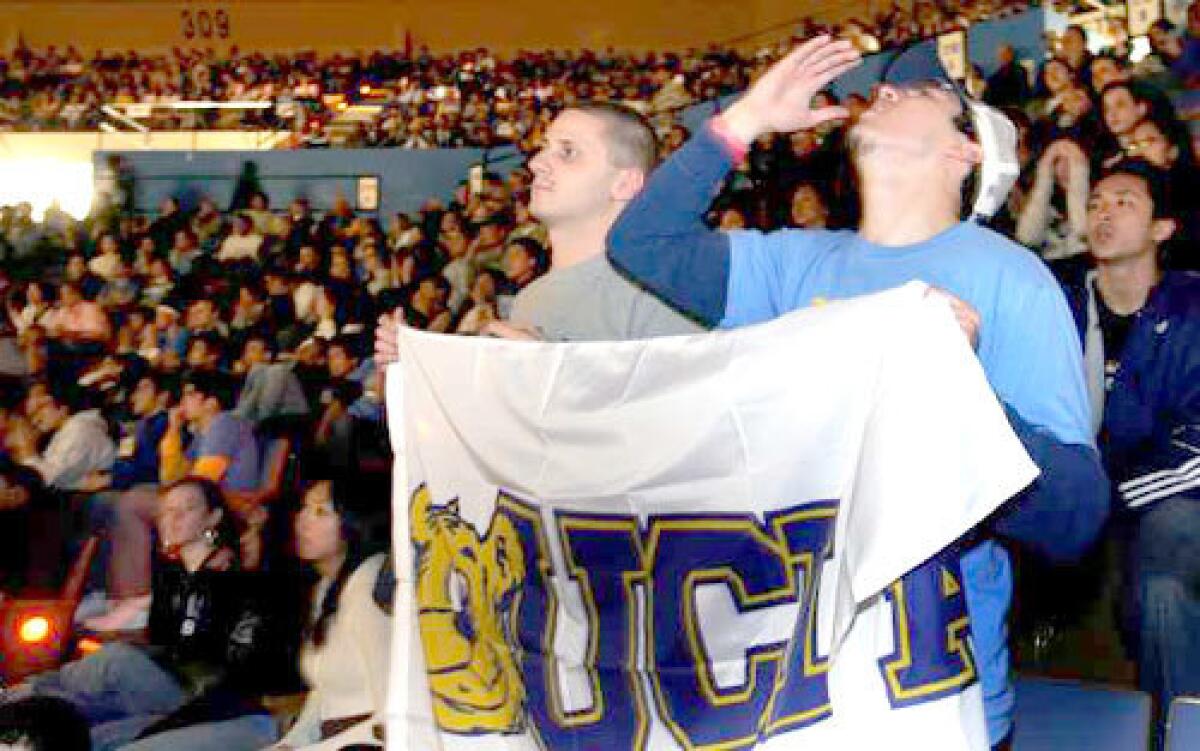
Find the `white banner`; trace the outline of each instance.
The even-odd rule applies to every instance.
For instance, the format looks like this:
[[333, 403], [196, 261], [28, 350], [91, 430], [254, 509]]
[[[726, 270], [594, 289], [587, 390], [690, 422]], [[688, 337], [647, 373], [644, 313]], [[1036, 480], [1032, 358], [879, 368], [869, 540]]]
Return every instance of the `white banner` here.
[[946, 306], [914, 283], [898, 290], [800, 312], [760, 326], [729, 332], [621, 343], [542, 344], [400, 332], [400, 364], [388, 373], [388, 409], [397, 462], [394, 506], [398, 587], [388, 737], [390, 749], [500, 750], [571, 749], [986, 749], [986, 737], [957, 558], [945, 549], [1036, 475]]

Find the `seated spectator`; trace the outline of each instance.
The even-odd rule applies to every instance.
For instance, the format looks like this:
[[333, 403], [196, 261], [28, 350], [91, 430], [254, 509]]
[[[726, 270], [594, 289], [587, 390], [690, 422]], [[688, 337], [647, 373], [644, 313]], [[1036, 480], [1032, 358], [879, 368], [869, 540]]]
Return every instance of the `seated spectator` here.
[[232, 372], [236, 375], [247, 375], [260, 365], [268, 365], [273, 361], [275, 354], [275, 345], [272, 337], [263, 333], [251, 333], [245, 340], [240, 357], [233, 363]]
[[485, 270], [477, 275], [471, 289], [471, 293], [460, 314], [459, 321], [455, 327], [455, 333], [470, 335], [480, 334], [488, 323], [501, 319], [497, 304], [497, 289], [496, 272]]
[[172, 269], [179, 275], [185, 276], [191, 273], [194, 267], [203, 255], [203, 251], [197, 240], [197, 236], [188, 228], [184, 227], [176, 231], [166, 256]]
[[1195, 244], [1200, 235], [1200, 209], [1192, 198], [1200, 193], [1200, 178], [1186, 128], [1178, 121], [1160, 114], [1154, 114], [1140, 122], [1131, 133], [1128, 151], [1132, 160], [1143, 160], [1166, 172], [1166, 186], [1168, 194], [1177, 207], [1177, 230], [1167, 246], [1164, 263], [1171, 268], [1189, 270], [1200, 270], [1200, 251]]
[[362, 359], [356, 340], [342, 334], [329, 340], [326, 350], [326, 366], [331, 380], [351, 380], [361, 385], [367, 383], [374, 371], [374, 364], [370, 358]]
[[1079, 81], [1086, 86], [1090, 84], [1090, 63], [1092, 55], [1088, 48], [1086, 30], [1080, 25], [1071, 25], [1066, 28], [1061, 37], [1056, 57], [1064, 62], [1079, 77]]
[[229, 330], [214, 300], [204, 297], [193, 301], [188, 307], [186, 325], [192, 336], [207, 333], [214, 334], [223, 338], [228, 336]]
[[52, 309], [54, 301], [53, 289], [49, 285], [39, 282], [32, 282], [25, 287], [23, 305], [18, 297], [10, 295], [8, 299], [8, 307], [9, 319], [18, 334], [22, 334], [31, 326], [38, 324], [44, 325], [46, 317]]
[[1181, 89], [1200, 76], [1200, 67], [1197, 67], [1197, 61], [1185, 55], [1185, 46], [1183, 37], [1173, 23], [1165, 18], [1161, 18], [1152, 24], [1148, 34], [1152, 53], [1138, 63], [1137, 70], [1140, 78], [1153, 80], [1164, 89]]
[[159, 206], [159, 214], [149, 226], [148, 233], [153, 240], [159, 252], [165, 252], [174, 243], [177, 232], [187, 228], [188, 224], [188, 219], [181, 210], [178, 200], [171, 195], [161, 200]]
[[143, 307], [129, 307], [125, 312], [116, 336], [115, 345], [115, 354], [124, 355], [136, 354], [144, 342], [152, 340], [152, 312]]
[[449, 331], [452, 323], [452, 315], [447, 306], [450, 291], [448, 282], [439, 275], [432, 275], [420, 280], [415, 286], [405, 306], [405, 318], [412, 327], [443, 333]]
[[163, 257], [160, 251], [155, 247], [153, 239], [148, 235], [143, 235], [138, 241], [133, 254], [133, 268], [135, 273], [142, 276], [148, 275], [150, 271], [150, 266], [153, 259], [157, 257]]
[[716, 216], [715, 221], [716, 226], [723, 231], [728, 231], [748, 228], [748, 222], [744, 211], [736, 205], [726, 205], [719, 209]]
[[1036, 94], [1038, 98], [1036, 102], [1029, 105], [1037, 116], [1042, 118], [1053, 119], [1061, 106], [1062, 98], [1067, 91], [1077, 85], [1077, 78], [1075, 74], [1065, 62], [1056, 58], [1052, 58], [1044, 63], [1041, 70]]
[[[234, 380], [221, 372], [192, 372], [183, 377], [178, 407], [168, 410], [167, 426], [158, 445], [158, 479], [164, 486], [185, 477], [200, 477], [218, 484], [224, 490], [247, 491], [258, 485], [259, 452], [251, 424], [232, 413]], [[123, 494], [117, 503], [111, 530], [112, 544], [109, 587], [112, 609], [88, 624], [97, 631], [121, 631], [139, 628], [151, 605], [144, 594], [149, 591], [151, 536], [156, 505], [153, 494], [145, 488], [135, 488]], [[184, 423], [190, 426], [191, 438], [184, 449]]]
[[229, 323], [230, 338], [235, 347], [239, 347], [251, 335], [268, 335], [272, 327], [269, 318], [269, 309], [266, 304], [265, 291], [259, 283], [248, 279], [239, 285]]
[[1062, 259], [1078, 255], [1086, 251], [1087, 202], [1090, 168], [1088, 157], [1077, 143], [1067, 138], [1053, 142], [1038, 161], [1035, 180], [1021, 210], [1016, 230], [1016, 240], [1038, 252], [1046, 260]]
[[465, 256], [470, 246], [470, 239], [467, 235], [461, 215], [454, 211], [447, 211], [442, 215], [437, 236], [437, 249], [443, 260], [447, 260]]
[[503, 217], [496, 215], [490, 215], [480, 221], [477, 228], [477, 233], [470, 243], [468, 253], [476, 267], [494, 267], [500, 264], [505, 251], [505, 239], [507, 235], [507, 223]]
[[49, 337], [66, 344], [104, 344], [109, 340], [112, 334], [111, 322], [101, 306], [93, 300], [85, 297], [78, 286], [72, 283], [65, 283], [60, 287], [58, 304], [51, 311], [46, 321], [46, 330]]
[[[230, 412], [235, 403], [235, 384], [232, 377], [218, 371], [189, 373], [182, 379], [180, 406], [170, 411], [167, 430], [161, 443], [160, 482], [169, 483], [185, 475], [202, 476], [231, 490], [251, 490], [258, 483], [258, 451], [251, 425]], [[185, 422], [193, 438], [185, 441], [184, 432]]]
[[[13, 459], [37, 472], [42, 482], [49, 488], [66, 491], [82, 490], [88, 473], [110, 470], [116, 457], [116, 447], [109, 433], [108, 423], [97, 407], [99, 400], [94, 392], [77, 387], [67, 392], [50, 393], [31, 415], [32, 426], [37, 430], [10, 430], [6, 438]], [[44, 451], [37, 451], [39, 440], [47, 440]]]
[[113, 279], [116, 275], [118, 265], [123, 263], [117, 239], [114, 235], [106, 233], [99, 238], [97, 253], [88, 263], [88, 271], [105, 281]]
[[227, 343], [218, 333], [208, 331], [194, 335], [189, 338], [184, 364], [185, 368], [195, 372], [213, 372], [222, 368]]
[[189, 478], [164, 488], [157, 523], [165, 559], [155, 573], [147, 647], [121, 642], [108, 643], [101, 650], [57, 670], [36, 674], [6, 693], [5, 700], [18, 700], [33, 696], [53, 696], [69, 700], [90, 724], [93, 746], [100, 751], [121, 748], [143, 751], [221, 748], [251, 750], [274, 741], [275, 725], [256, 697], [287, 673], [282, 661], [287, 658], [286, 614], [280, 613], [279, 599], [258, 575], [240, 570], [236, 527], [217, 485], [203, 479]]
[[503, 256], [503, 271], [506, 283], [503, 295], [514, 295], [544, 273], [548, 266], [548, 255], [540, 245], [528, 238], [519, 238], [508, 243]]
[[[160, 462], [159, 445], [167, 429], [169, 408], [176, 385], [175, 378], [151, 373], [139, 377], [130, 398], [133, 413], [137, 420], [132, 434], [122, 441], [118, 458], [110, 472], [93, 472], [85, 479], [84, 490], [97, 493], [90, 501], [89, 516], [93, 530], [107, 530], [106, 540], [110, 543], [102, 552], [108, 567], [105, 612], [83, 621], [88, 629], [99, 632], [145, 628], [144, 615], [148, 613], [150, 592], [150, 573], [140, 561], [150, 560], [149, 537], [140, 533], [137, 520], [121, 519], [121, 515], [137, 514], [150, 521], [156, 511]], [[112, 555], [111, 550], [120, 550], [121, 556]]]
[[175, 276], [168, 261], [162, 257], [155, 257], [150, 260], [148, 273], [141, 291], [143, 303], [149, 305], [160, 305], [171, 295], [175, 287]]
[[[456, 311], [466, 299], [469, 290], [475, 274], [480, 265], [471, 254], [471, 246], [463, 242], [451, 242], [442, 246], [445, 252], [449, 253], [447, 261], [441, 271], [441, 276], [448, 282], [450, 291], [448, 301], [449, 308]], [[446, 216], [455, 216], [450, 213]]]
[[315, 310], [318, 290], [321, 286], [320, 282], [324, 276], [324, 258], [315, 245], [306, 245], [301, 247], [291, 272], [293, 303], [295, 318], [302, 321], [313, 321]]
[[1154, 94], [1143, 85], [1137, 82], [1114, 82], [1102, 91], [1101, 100], [1105, 140], [1099, 145], [1100, 153], [1096, 157], [1107, 166], [1111, 166], [1124, 154], [1128, 154], [1131, 136], [1134, 128], [1154, 111]]
[[1113, 83], [1130, 81], [1131, 74], [1124, 60], [1111, 53], [1102, 53], [1095, 56], [1092, 60], [1090, 68], [1091, 72], [1091, 90], [1095, 98], [1099, 99], [1103, 90]]
[[824, 198], [816, 185], [809, 183], [801, 183], [796, 186], [791, 194], [790, 209], [788, 220], [788, 226], [810, 229], [825, 229], [829, 223], [829, 211]]
[[376, 298], [386, 290], [393, 289], [396, 285], [394, 271], [390, 257], [385, 259], [378, 248], [372, 243], [363, 249], [359, 270], [359, 278], [365, 282], [366, 288], [371, 297]]
[[1030, 87], [1028, 77], [1024, 68], [1016, 58], [1015, 50], [1008, 44], [1001, 44], [997, 49], [997, 68], [987, 79], [986, 92], [983, 98], [985, 102], [995, 107], [1022, 106], [1030, 97]]
[[376, 542], [369, 528], [371, 520], [386, 519], [389, 502], [387, 492], [372, 493], [350, 488], [345, 481], [320, 480], [308, 488], [295, 522], [296, 554], [311, 566], [319, 577], [312, 589], [309, 619], [299, 664], [310, 691], [296, 723], [275, 748], [293, 751], [341, 748], [383, 748], [380, 732], [386, 703], [388, 669], [390, 664], [391, 619], [373, 594], [391, 559], [382, 553], [372, 554]]
[[64, 282], [74, 285], [79, 291], [82, 296], [88, 299], [93, 299], [103, 285], [103, 280], [94, 274], [87, 267], [87, 263], [82, 253], [74, 252], [68, 255], [64, 270]]
[[269, 199], [267, 195], [261, 191], [256, 191], [251, 194], [247, 208], [243, 209], [241, 213], [251, 219], [254, 233], [263, 236], [273, 234], [278, 234], [282, 226], [278, 218], [270, 210]]
[[415, 246], [421, 239], [421, 230], [415, 226], [410, 216], [403, 213], [398, 213], [389, 227], [387, 242], [388, 247], [395, 251]]
[[103, 308], [111, 310], [123, 308], [134, 304], [138, 299], [140, 292], [140, 283], [134, 278], [132, 268], [122, 259], [118, 258], [111, 276], [102, 287], [97, 296], [96, 301]]
[[1095, 143], [1099, 138], [1101, 128], [1097, 118], [1095, 104], [1087, 88], [1081, 84], [1075, 84], [1062, 93], [1059, 106], [1053, 118], [1044, 130], [1043, 141], [1048, 142], [1068, 138], [1089, 146]]
[[[217, 238], [224, 227], [224, 221], [215, 204], [210, 198], [205, 197], [200, 200], [196, 212], [191, 220], [189, 237], [196, 246], [206, 246]], [[179, 246], [179, 238], [176, 234], [175, 245]]]
[[166, 370], [178, 370], [186, 354], [190, 332], [181, 322], [181, 312], [170, 304], [161, 303], [155, 307], [155, 315], [153, 327], [154, 337], [151, 356], [147, 357], [155, 367]]
[[313, 337], [327, 341], [338, 335], [341, 329], [339, 318], [338, 302], [333, 289], [328, 286], [316, 287], [313, 307], [310, 317], [312, 324], [310, 331]]
[[241, 214], [234, 221], [234, 231], [222, 243], [215, 256], [216, 260], [224, 264], [246, 261], [257, 262], [264, 239], [263, 235], [257, 230], [251, 217]]
[[1200, 631], [1200, 593], [1195, 586], [1200, 564], [1200, 499], [1195, 471], [1200, 421], [1200, 281], [1194, 275], [1166, 270], [1161, 266], [1161, 247], [1177, 228], [1166, 191], [1166, 176], [1144, 161], [1120, 163], [1093, 187], [1088, 210], [1088, 242], [1095, 269], [1067, 279], [1063, 286], [1080, 331], [1097, 439], [1123, 513], [1115, 517], [1114, 531], [1127, 540], [1125, 570], [1126, 609], [1136, 651], [1140, 687], [1155, 696], [1157, 709], [1165, 715], [1174, 697], [1200, 692], [1200, 655], [1195, 638]]
[[530, 237], [544, 247], [548, 244], [548, 234], [544, 226], [532, 216], [527, 200], [516, 200], [514, 204], [514, 227], [508, 235], [509, 240], [521, 237]]

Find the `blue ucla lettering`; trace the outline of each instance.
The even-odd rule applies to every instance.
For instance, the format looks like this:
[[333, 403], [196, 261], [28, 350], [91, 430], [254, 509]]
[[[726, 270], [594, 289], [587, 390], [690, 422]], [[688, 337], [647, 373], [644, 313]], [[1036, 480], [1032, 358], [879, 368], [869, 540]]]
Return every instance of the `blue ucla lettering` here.
[[806, 727], [827, 717], [831, 712], [827, 683], [828, 661], [818, 655], [816, 617], [818, 589], [817, 583], [823, 561], [833, 554], [833, 540], [837, 510], [836, 501], [822, 501], [772, 515], [767, 522], [785, 542], [788, 552], [788, 561], [801, 585], [801, 609], [792, 638], [792, 649], [785, 674], [773, 697], [765, 734], [773, 735]]
[[976, 679], [976, 670], [968, 643], [969, 623], [958, 560], [958, 549], [951, 547], [907, 574], [887, 590], [886, 596], [892, 606], [895, 641], [894, 652], [879, 661], [891, 705], [897, 708], [929, 701], [961, 691]]
[[[551, 526], [540, 508], [501, 492], [491, 529], [477, 541], [491, 576], [500, 571], [511, 580], [480, 600], [496, 600], [496, 626], [487, 626], [511, 644], [510, 657], [455, 643], [445, 649], [445, 706], [438, 724], [452, 732], [532, 732], [543, 748], [643, 749], [647, 742], [652, 700], [662, 723], [684, 748], [744, 749], [763, 738], [800, 730], [829, 716], [828, 662], [818, 651], [817, 608], [821, 566], [831, 556], [838, 502], [813, 501], [772, 513], [763, 522], [752, 516], [661, 516], [642, 523], [636, 516], [557, 513]], [[895, 650], [878, 662], [893, 707], [904, 707], [957, 692], [976, 678], [967, 642], [968, 624], [956, 553], [945, 553], [907, 575], [884, 593], [894, 610]], [[704, 632], [697, 591], [709, 585], [723, 588], [740, 613], [787, 605], [799, 605], [790, 637], [780, 642], [738, 646], [736, 652], [713, 653], [720, 639]], [[582, 675], [591, 695], [567, 703], [554, 648], [560, 604], [554, 581], [573, 581], [585, 612], [587, 637], [585, 653], [565, 667]], [[462, 711], [463, 678], [473, 676], [470, 712]], [[743, 668], [734, 678], [713, 666], [736, 662]], [[440, 611], [429, 607], [430, 627], [442, 628]], [[430, 561], [452, 560], [448, 552], [428, 555]], [[650, 691], [643, 690], [642, 672], [648, 673]], [[556, 552], [561, 552], [562, 570], [555, 571]], [[649, 665], [638, 664], [639, 647]]]
[[592, 701], [589, 710], [570, 712], [562, 707], [554, 676], [544, 670], [543, 675], [548, 683], [543, 690], [550, 702], [533, 714], [546, 748], [642, 748], [649, 725], [637, 669], [637, 605], [635, 587], [640, 581], [643, 567], [640, 535], [636, 518], [563, 515], [558, 521], [569, 575], [577, 584], [587, 613], [589, 636], [583, 663], [591, 685]]
[[522, 541], [524, 560], [535, 563], [526, 567], [527, 577], [517, 612], [517, 635], [528, 717], [543, 748], [643, 748], [649, 722], [635, 662], [637, 653], [636, 598], [635, 589], [643, 569], [638, 523], [635, 518], [560, 515], [559, 529], [570, 577], [577, 583], [587, 613], [588, 649], [581, 662], [591, 687], [591, 705], [585, 710], [566, 709], [559, 685], [559, 663], [554, 654], [555, 621], [559, 604], [550, 581], [552, 564], [539, 510], [510, 496], [502, 496], [498, 510], [510, 520]]
[[[748, 647], [744, 654], [708, 655], [696, 610], [696, 589], [703, 584], [720, 584], [728, 589], [740, 613], [794, 602], [796, 592], [790, 569], [786, 564], [787, 551], [751, 517], [702, 518], [668, 517], [652, 519], [647, 543], [652, 569], [653, 591], [650, 596], [647, 652], [653, 661], [651, 676], [661, 714], [668, 727], [685, 748], [706, 747], [721, 744], [731, 749], [757, 741], [760, 721], [770, 700], [785, 645], [781, 643]], [[745, 675], [738, 688], [720, 688], [711, 666], [717, 661], [745, 660]]]

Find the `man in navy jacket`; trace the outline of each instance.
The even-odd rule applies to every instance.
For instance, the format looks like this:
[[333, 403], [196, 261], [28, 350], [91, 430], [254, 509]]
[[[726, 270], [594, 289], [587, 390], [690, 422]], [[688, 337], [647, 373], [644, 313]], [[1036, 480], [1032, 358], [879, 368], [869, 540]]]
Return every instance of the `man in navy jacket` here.
[[1098, 443], [1114, 486], [1114, 500], [1121, 511], [1119, 529], [1128, 533], [1130, 544], [1126, 578], [1131, 625], [1136, 628], [1140, 683], [1167, 707], [1175, 695], [1200, 693], [1200, 274], [1163, 269], [1161, 250], [1176, 229], [1164, 192], [1165, 176], [1144, 162], [1126, 162], [1111, 170], [1093, 186], [1088, 209], [1088, 242], [1095, 269], [1064, 278], [1063, 286], [1084, 343], [1086, 371]]

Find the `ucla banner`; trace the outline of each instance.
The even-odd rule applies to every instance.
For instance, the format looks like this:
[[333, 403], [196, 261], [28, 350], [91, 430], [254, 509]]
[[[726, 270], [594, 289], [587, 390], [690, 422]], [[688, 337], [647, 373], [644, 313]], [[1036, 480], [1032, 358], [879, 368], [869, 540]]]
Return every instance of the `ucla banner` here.
[[945, 304], [913, 286], [816, 308], [743, 330], [636, 342], [549, 344], [443, 336], [403, 329], [399, 364], [388, 373], [389, 425], [397, 455], [394, 504], [398, 587], [388, 734], [389, 749], [516, 750], [988, 748], [955, 542], [1036, 475]]

